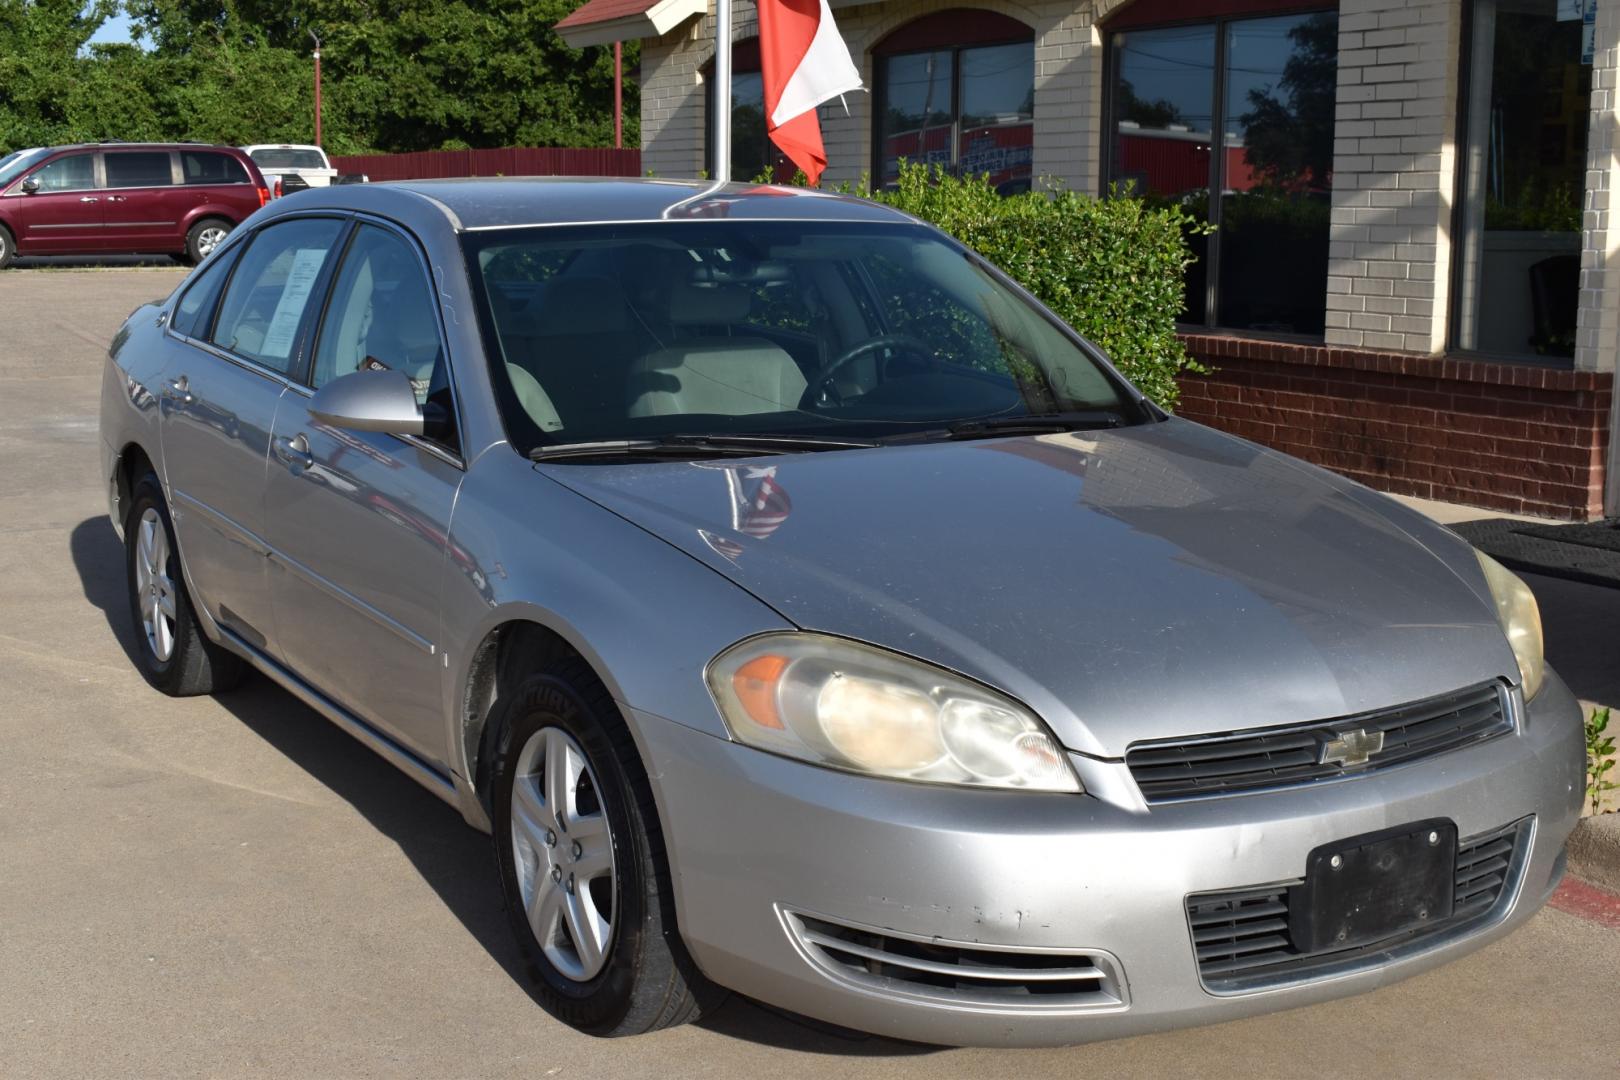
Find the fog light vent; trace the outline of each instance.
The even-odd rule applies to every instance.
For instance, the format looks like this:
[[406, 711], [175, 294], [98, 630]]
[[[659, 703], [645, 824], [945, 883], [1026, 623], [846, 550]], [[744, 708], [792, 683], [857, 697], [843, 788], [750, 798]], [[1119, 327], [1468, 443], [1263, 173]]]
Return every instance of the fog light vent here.
[[847, 925], [796, 912], [783, 911], [783, 922], [802, 953], [819, 969], [838, 980], [889, 995], [914, 998], [938, 1005], [967, 1005], [1043, 1011], [1069, 1011], [1120, 1008], [1127, 1002], [1117, 960], [1107, 953], [1089, 950], [1024, 950], [964, 944], [898, 934], [893, 931]]

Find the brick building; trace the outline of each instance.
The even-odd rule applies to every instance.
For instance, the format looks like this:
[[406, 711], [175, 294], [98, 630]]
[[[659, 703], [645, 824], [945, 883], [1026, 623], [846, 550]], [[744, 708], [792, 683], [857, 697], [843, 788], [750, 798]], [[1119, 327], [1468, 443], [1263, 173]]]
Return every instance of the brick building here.
[[[901, 157], [984, 173], [1009, 194], [1052, 181], [1097, 194], [1118, 183], [1185, 207], [1217, 228], [1196, 238], [1182, 321], [1187, 346], [1216, 371], [1185, 379], [1181, 413], [1321, 464], [1385, 490], [1570, 519], [1620, 513], [1620, 473], [1609, 403], [1620, 341], [1620, 219], [1611, 219], [1610, 191], [1620, 190], [1620, 146], [1615, 97], [1620, 71], [1620, 0], [1238, 0], [892, 0], [831, 5], [870, 91], [820, 110], [830, 164], [826, 181], [891, 179]], [[558, 26], [579, 47], [641, 37], [643, 166], [665, 177], [706, 171], [713, 33], [706, 0], [589, 0]], [[764, 135], [753, 3], [735, 0], [732, 175], [743, 180], [780, 165]]]

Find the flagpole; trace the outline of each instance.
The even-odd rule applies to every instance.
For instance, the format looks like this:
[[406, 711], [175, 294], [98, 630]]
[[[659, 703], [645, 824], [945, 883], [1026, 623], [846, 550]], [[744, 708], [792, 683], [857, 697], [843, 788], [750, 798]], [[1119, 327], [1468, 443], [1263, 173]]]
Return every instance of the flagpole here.
[[732, 87], [732, 27], [731, 0], [715, 0], [715, 47], [712, 139], [714, 171], [712, 178], [717, 184], [731, 180], [731, 157], [730, 138]]

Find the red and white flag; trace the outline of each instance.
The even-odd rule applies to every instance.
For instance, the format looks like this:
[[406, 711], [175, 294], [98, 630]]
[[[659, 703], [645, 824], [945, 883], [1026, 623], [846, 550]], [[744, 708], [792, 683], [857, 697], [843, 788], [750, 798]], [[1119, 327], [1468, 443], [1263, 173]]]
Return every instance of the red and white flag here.
[[758, 0], [759, 39], [767, 129], [770, 138], [808, 177], [811, 185], [818, 183], [827, 161], [815, 108], [826, 101], [862, 87], [860, 75], [835, 24], [827, 0]]

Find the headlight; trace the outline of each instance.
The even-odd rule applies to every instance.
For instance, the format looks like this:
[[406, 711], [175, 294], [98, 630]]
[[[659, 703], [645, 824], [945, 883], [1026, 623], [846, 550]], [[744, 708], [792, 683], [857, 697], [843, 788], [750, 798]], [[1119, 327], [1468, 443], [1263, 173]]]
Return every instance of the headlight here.
[[1545, 672], [1542, 629], [1538, 606], [1532, 591], [1521, 579], [1488, 555], [1475, 551], [1496, 606], [1497, 617], [1515, 654], [1521, 675], [1524, 696], [1527, 701], [1538, 692], [1543, 682]]
[[712, 662], [707, 673], [708, 686], [734, 738], [747, 745], [814, 763], [883, 777], [985, 787], [1077, 793], [1083, 791], [1060, 746], [1039, 719], [1021, 705], [951, 673], [893, 653], [836, 638], [806, 633], [783, 633], [756, 637], [730, 648]]

